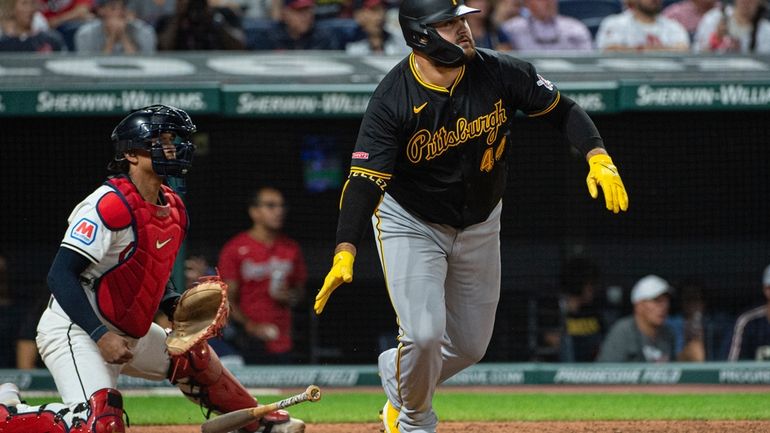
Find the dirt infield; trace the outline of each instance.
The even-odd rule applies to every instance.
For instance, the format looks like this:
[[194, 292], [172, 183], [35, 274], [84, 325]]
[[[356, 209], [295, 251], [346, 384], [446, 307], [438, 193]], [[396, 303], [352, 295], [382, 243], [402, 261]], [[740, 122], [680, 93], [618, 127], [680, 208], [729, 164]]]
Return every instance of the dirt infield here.
[[[770, 431], [770, 421], [600, 421], [590, 422], [529, 422], [483, 423], [479, 422], [463, 423], [446, 422], [439, 425], [438, 433], [583, 433], [764, 433]], [[319, 424], [307, 426], [306, 433], [380, 433], [379, 424], [373, 423], [364, 424]], [[127, 433], [200, 433], [200, 426], [189, 425], [187, 426], [146, 426], [129, 428]]]

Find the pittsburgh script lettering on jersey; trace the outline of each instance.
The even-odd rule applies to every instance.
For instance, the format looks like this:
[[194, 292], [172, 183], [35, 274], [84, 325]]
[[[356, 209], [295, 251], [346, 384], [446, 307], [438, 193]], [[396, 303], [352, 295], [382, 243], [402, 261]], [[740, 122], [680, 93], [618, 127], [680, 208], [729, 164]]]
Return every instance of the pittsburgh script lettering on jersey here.
[[457, 118], [456, 129], [448, 131], [443, 127], [433, 133], [425, 129], [421, 129], [412, 136], [407, 146], [407, 157], [413, 163], [418, 163], [424, 159], [430, 160], [443, 154], [451, 147], [458, 146], [487, 132], [486, 144], [491, 145], [496, 141], [499, 129], [507, 120], [506, 110], [502, 105], [502, 100], [498, 100], [495, 104], [495, 109], [488, 114], [483, 115], [470, 122], [463, 117]]

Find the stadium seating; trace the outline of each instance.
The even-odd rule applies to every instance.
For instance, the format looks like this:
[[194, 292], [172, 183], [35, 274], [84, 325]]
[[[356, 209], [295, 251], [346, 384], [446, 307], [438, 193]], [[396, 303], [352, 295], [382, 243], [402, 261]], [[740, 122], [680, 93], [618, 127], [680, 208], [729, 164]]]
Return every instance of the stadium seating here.
[[269, 19], [257, 18], [242, 18], [242, 25], [246, 40], [246, 47], [251, 50], [261, 50], [270, 49], [270, 45], [266, 43], [267, 39], [267, 35], [271, 32], [275, 25], [273, 21]]
[[363, 38], [364, 34], [355, 20], [346, 18], [326, 18], [328, 19], [316, 20], [316, 26], [320, 29], [328, 29], [333, 31], [338, 37], [343, 47], [348, 43]]
[[602, 20], [606, 16], [622, 12], [623, 6], [620, 0], [559, 0], [559, 13], [562, 15], [573, 17], [583, 22], [589, 29], [594, 38]]
[[[270, 49], [270, 45], [266, 43], [268, 34], [275, 29], [276, 23], [268, 19], [244, 18], [242, 22], [243, 28], [246, 38], [246, 45], [249, 50], [261, 50]], [[318, 29], [330, 30], [337, 35], [343, 47], [349, 42], [362, 38], [363, 34], [355, 21], [351, 19], [337, 18], [332, 18], [315, 21]]]

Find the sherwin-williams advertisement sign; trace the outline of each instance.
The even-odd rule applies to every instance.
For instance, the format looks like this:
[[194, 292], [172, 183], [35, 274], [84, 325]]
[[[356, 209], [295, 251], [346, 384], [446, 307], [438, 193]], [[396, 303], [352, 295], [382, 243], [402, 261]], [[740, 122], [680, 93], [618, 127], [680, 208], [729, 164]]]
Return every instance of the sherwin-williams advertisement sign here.
[[[163, 54], [151, 57], [81, 57], [74, 55], [31, 56], [20, 54], [0, 54], [0, 116], [114, 115], [154, 103], [175, 105], [191, 112], [236, 117], [360, 117], [365, 110], [372, 92], [385, 74], [400, 61], [400, 57], [351, 57], [343, 53], [316, 52], [230, 54], [218, 53]], [[769, 109], [770, 102], [770, 57], [654, 56], [532, 56], [523, 57], [536, 66], [539, 73], [553, 82], [588, 111], [596, 114], [640, 110], [718, 110]]]
[[220, 113], [220, 90], [215, 87], [206, 89], [190, 88], [167, 88], [135, 87], [129, 88], [116, 86], [109, 89], [67, 89], [0, 91], [0, 114], [15, 115], [31, 115], [62, 114], [93, 115], [123, 114], [131, 110], [154, 104], [165, 104], [180, 107], [192, 113]]
[[625, 84], [620, 89], [620, 103], [621, 109], [632, 110], [673, 110], [692, 109], [705, 110], [755, 109], [770, 109], [770, 81], [757, 83], [693, 83], [671, 84]]

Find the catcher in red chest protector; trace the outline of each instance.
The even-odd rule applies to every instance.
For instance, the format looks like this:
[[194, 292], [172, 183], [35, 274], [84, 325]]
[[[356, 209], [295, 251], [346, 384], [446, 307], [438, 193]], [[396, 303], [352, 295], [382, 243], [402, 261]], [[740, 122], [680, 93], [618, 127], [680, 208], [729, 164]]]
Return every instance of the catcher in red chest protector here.
[[[168, 285], [173, 265], [188, 226], [188, 218], [182, 199], [163, 182], [170, 177], [182, 178], [191, 167], [194, 149], [191, 139], [196, 127], [185, 111], [170, 106], [154, 105], [133, 111], [117, 125], [112, 134], [115, 157], [107, 167], [116, 173], [74, 208], [68, 219], [69, 224], [48, 275], [48, 283], [52, 297], [39, 322], [36, 342], [42, 358], [54, 379], [63, 402], [34, 408], [20, 403], [16, 387], [5, 384], [0, 389], [0, 431], [7, 433], [73, 432], [78, 433], [125, 433], [122, 397], [115, 387], [120, 374], [155, 380], [169, 379], [180, 387], [186, 396], [212, 412], [223, 413], [256, 406], [257, 402], [222, 364], [205, 339], [218, 332], [227, 317], [226, 286], [216, 278], [204, 280], [181, 296]], [[279, 410], [244, 428], [244, 432], [299, 433], [304, 432], [304, 423]], [[158, 309], [174, 320], [174, 329], [168, 337], [163, 329], [152, 321]]]

